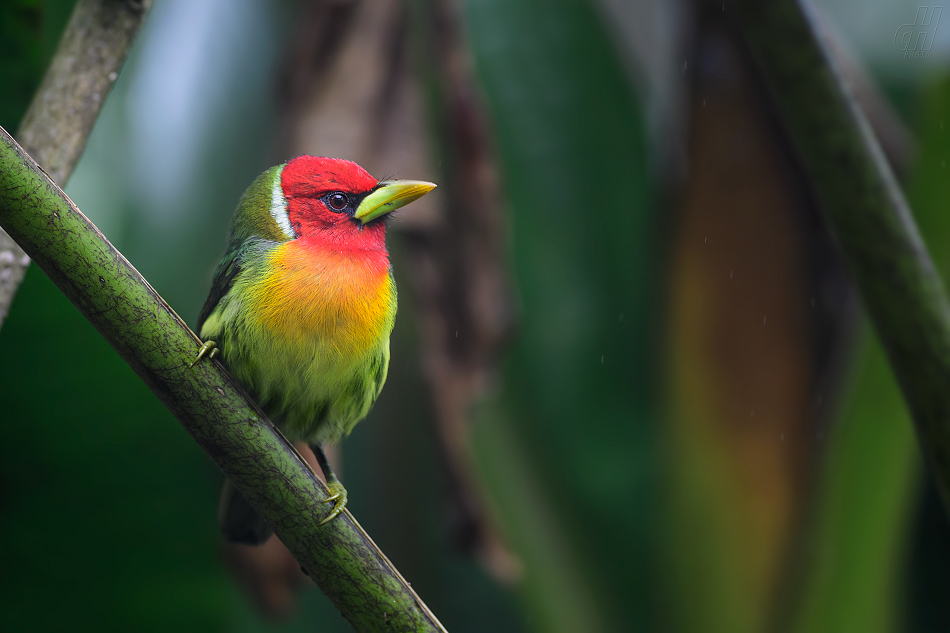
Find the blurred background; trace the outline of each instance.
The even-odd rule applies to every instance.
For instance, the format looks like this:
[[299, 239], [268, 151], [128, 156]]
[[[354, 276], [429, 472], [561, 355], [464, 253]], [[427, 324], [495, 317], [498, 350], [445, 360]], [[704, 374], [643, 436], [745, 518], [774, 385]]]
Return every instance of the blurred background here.
[[[450, 631], [923, 632], [950, 630], [950, 526], [922, 467], [909, 418], [888, 366], [725, 4], [700, 0], [157, 0], [65, 191], [192, 326], [224, 247], [227, 223], [243, 189], [264, 169], [302, 152], [355, 159], [375, 175], [434, 180], [441, 187], [392, 221], [389, 240], [401, 296], [388, 384], [377, 405], [337, 454], [354, 514]], [[37, 268], [32, 266], [0, 334], [0, 417], [7, 435], [0, 448], [0, 629], [7, 630], [347, 631], [349, 626], [275, 541], [257, 550], [224, 546], [214, 524], [221, 474], [153, 395]], [[946, 118], [950, 115], [950, 14], [933, 26], [934, 42], [926, 57], [905, 55], [894, 35], [917, 18], [919, 4], [902, 0], [821, 0], [815, 4], [834, 51], [907, 193], [921, 230], [945, 279], [950, 273]], [[0, 126], [16, 130], [74, 6], [71, 0], [9, 0], [0, 9]]]

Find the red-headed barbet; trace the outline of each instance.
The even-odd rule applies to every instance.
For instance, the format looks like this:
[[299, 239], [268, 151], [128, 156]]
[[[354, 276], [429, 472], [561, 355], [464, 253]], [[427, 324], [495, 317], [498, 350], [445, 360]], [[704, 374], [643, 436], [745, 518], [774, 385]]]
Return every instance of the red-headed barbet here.
[[[387, 214], [430, 192], [437, 185], [419, 181], [378, 181], [353, 161], [302, 155], [262, 173], [243, 194], [231, 223], [227, 252], [216, 271], [208, 298], [199, 316], [198, 329], [204, 343], [195, 360], [216, 355], [290, 441], [310, 444], [324, 473], [333, 507], [321, 524], [341, 514], [348, 495], [328, 464], [322, 446], [343, 439], [370, 411], [386, 380], [390, 356], [389, 341], [397, 309], [396, 290], [385, 240]], [[230, 483], [226, 483], [219, 509], [219, 525], [229, 541], [259, 545], [272, 533], [269, 527]]]

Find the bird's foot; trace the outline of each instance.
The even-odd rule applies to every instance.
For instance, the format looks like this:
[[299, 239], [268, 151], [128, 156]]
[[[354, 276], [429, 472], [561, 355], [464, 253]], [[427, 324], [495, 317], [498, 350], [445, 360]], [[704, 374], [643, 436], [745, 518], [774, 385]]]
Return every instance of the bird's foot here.
[[319, 525], [323, 525], [339, 515], [345, 508], [348, 500], [348, 496], [347, 492], [341, 483], [337, 481], [333, 481], [326, 484], [331, 495], [322, 503], [333, 503], [333, 507], [328, 516], [321, 521]]
[[208, 340], [201, 346], [196, 354], [196, 359], [189, 364], [189, 368], [193, 368], [203, 357], [207, 357], [209, 361], [214, 358], [219, 351], [217, 347], [216, 342], [212, 340]]

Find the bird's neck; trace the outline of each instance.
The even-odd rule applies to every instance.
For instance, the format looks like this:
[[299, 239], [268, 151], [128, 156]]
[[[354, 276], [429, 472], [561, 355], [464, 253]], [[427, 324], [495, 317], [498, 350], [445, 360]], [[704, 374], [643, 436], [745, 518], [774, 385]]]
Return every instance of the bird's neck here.
[[307, 247], [322, 248], [332, 250], [357, 252], [386, 251], [386, 226], [384, 221], [378, 220], [367, 225], [363, 225], [356, 221], [349, 220], [324, 224], [322, 218], [303, 214], [294, 215], [291, 208], [291, 223], [298, 237], [296, 241]]
[[366, 235], [366, 239], [328, 240], [321, 236], [305, 236], [286, 244], [286, 253], [294, 254], [293, 258], [299, 265], [312, 266], [338, 266], [342, 268], [350, 268], [354, 274], [361, 277], [365, 275], [371, 278], [381, 274], [389, 274], [390, 263], [384, 235]]

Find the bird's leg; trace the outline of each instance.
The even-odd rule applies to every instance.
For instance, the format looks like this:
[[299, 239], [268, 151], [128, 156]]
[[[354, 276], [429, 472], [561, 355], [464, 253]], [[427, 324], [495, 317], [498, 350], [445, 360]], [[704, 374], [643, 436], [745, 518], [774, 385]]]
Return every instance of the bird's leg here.
[[196, 354], [196, 359], [189, 364], [189, 368], [193, 368], [205, 355], [210, 360], [216, 356], [218, 352], [218, 348], [216, 342], [212, 340], [208, 340], [201, 346]]
[[317, 444], [311, 447], [324, 474], [330, 495], [323, 503], [334, 503], [333, 507], [328, 516], [319, 523], [321, 525], [325, 524], [340, 514], [346, 506], [348, 498], [347, 492], [334, 473], [324, 452], [322, 445]]

